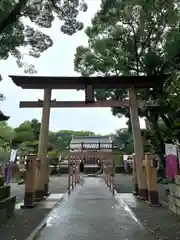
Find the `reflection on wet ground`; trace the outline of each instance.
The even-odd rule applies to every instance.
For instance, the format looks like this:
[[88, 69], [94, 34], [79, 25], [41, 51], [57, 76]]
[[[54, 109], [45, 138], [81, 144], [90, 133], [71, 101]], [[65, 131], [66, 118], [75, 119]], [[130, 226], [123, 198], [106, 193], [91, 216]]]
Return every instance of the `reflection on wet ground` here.
[[120, 198], [124, 199], [124, 200], [127, 204], [129, 206], [132, 208], [134, 208], [138, 206], [139, 202], [138, 202], [136, 197], [131, 193], [120, 193], [122, 194], [118, 194]]
[[[70, 197], [65, 197], [63, 201], [57, 205], [46, 220], [46, 227], [42, 230], [38, 239], [41, 240], [57, 240], [61, 239], [66, 240], [79, 240], [83, 239], [92, 240], [110, 240], [108, 239], [117, 240], [150, 240], [154, 239], [141, 225], [133, 214], [129, 210], [127, 206], [119, 199], [118, 201], [118, 195], [114, 198], [102, 179], [98, 178], [85, 178], [82, 185], [78, 185], [72, 193]], [[130, 198], [131, 203], [136, 202], [131, 199]]]
[[[47, 197], [44, 201], [38, 202], [36, 208], [48, 209], [52, 209], [57, 203], [58, 202], [63, 198], [64, 194], [51, 194], [51, 195]], [[17, 209], [21, 209], [21, 207], [24, 203], [23, 201], [21, 202], [16, 204], [15, 208]]]

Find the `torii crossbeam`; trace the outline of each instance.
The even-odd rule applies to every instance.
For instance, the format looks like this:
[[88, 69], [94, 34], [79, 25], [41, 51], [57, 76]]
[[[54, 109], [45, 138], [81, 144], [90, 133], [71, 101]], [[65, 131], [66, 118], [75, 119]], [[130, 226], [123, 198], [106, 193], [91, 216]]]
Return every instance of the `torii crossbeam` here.
[[[61, 101], [51, 100], [50, 103], [50, 108], [92, 108], [97, 108], [116, 107], [122, 107], [120, 108], [130, 107], [130, 100], [107, 100], [88, 102], [88, 103], [85, 101]], [[20, 108], [42, 108], [44, 102], [41, 100], [37, 100], [39, 101], [21, 101], [20, 104]], [[159, 104], [155, 102], [151, 103], [147, 103], [144, 101], [139, 101], [138, 104], [139, 108], [141, 108], [145, 106], [159, 106]]]

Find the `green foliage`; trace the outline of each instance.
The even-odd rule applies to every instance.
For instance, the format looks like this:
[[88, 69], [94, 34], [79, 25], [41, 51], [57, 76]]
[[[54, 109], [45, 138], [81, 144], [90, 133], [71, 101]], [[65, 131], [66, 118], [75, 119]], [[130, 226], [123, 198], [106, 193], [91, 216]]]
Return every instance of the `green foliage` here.
[[[66, 34], [71, 35], [83, 28], [83, 22], [78, 21], [77, 17], [80, 11], [84, 12], [87, 10], [87, 6], [84, 1], [70, 0], [71, 1], [63, 0], [18, 0], [2, 0], [0, 3], [0, 59], [6, 60], [10, 55], [16, 58], [17, 63], [19, 67], [23, 67], [26, 73], [36, 73], [34, 66], [30, 64], [30, 65], [24, 62], [24, 56], [28, 54], [29, 55], [36, 58], [40, 57], [41, 54], [53, 45], [53, 42], [50, 36], [47, 35], [44, 30], [51, 27], [55, 19], [59, 21], [59, 25], [60, 31]], [[24, 47], [24, 53], [19, 49]]]
[[122, 153], [123, 154], [131, 154], [135, 151], [133, 151], [133, 145], [132, 134], [127, 128], [123, 128], [118, 130], [117, 129], [115, 137], [116, 143], [118, 146], [118, 147]]
[[[101, 8], [95, 15], [89, 27], [84, 31], [88, 38], [88, 47], [79, 46], [76, 51], [74, 62], [74, 70], [86, 76], [98, 75], [103, 76], [112, 75], [159, 75], [170, 72], [172, 76], [164, 82], [163, 91], [152, 89], [137, 90], [138, 99], [147, 101], [158, 100], [160, 107], [157, 108], [145, 107], [139, 110], [140, 117], [144, 117], [149, 121], [150, 128], [144, 135], [145, 148], [150, 148], [153, 146], [154, 151], [160, 152], [164, 155], [164, 143], [168, 141], [180, 141], [180, 125], [179, 94], [180, 46], [180, 35], [179, 31], [180, 15], [180, 3], [176, 0], [122, 0], [124, 1], [107, 0], [102, 3]], [[101, 91], [96, 91], [96, 99], [125, 99], [129, 98], [127, 89], [116, 89], [107, 91], [105, 89]], [[111, 113], [118, 117], [124, 116], [128, 118], [130, 117], [129, 109], [113, 108]], [[131, 131], [131, 125], [129, 120], [127, 120], [129, 131]], [[162, 80], [160, 76], [159, 82]]]
[[[12, 128], [8, 126], [7, 122], [0, 122], [0, 159], [8, 159], [10, 155], [10, 150], [13, 146], [18, 150], [18, 154], [22, 156], [26, 155], [29, 152], [36, 152], [36, 154], [38, 150], [39, 138], [40, 128], [40, 124], [37, 119], [33, 119], [30, 121], [26, 121], [21, 124], [16, 128], [12, 129]], [[48, 138], [48, 155], [53, 159], [59, 159], [59, 156], [64, 157], [66, 156], [69, 149], [69, 145], [71, 140], [73, 136], [91, 136], [96, 134], [89, 131], [83, 131], [63, 130], [55, 132], [50, 131]]]
[[[47, 35], [45, 30], [52, 27], [54, 20], [59, 20], [59, 27], [61, 32], [68, 35], [72, 35], [78, 31], [83, 30], [83, 23], [77, 19], [79, 12], [86, 12], [87, 8], [87, 5], [84, 0], [76, 1], [78, 0], [1, 0], [0, 3], [0, 60], [7, 60], [11, 56], [15, 58], [17, 63], [18, 67], [23, 68], [25, 73], [33, 74], [37, 72], [34, 65], [30, 64], [25, 61], [25, 56], [29, 55], [34, 58], [39, 58], [43, 52], [53, 46], [53, 41], [49, 35]], [[0, 100], [4, 100], [3, 94], [0, 94]], [[0, 82], [2, 79], [1, 72], [0, 74]]]
[[59, 157], [59, 152], [57, 150], [53, 150], [49, 152], [48, 153], [49, 158], [54, 159], [58, 159]]
[[5, 140], [7, 142], [12, 140], [14, 136], [14, 132], [12, 128], [8, 126], [7, 122], [5, 121], [1, 121], [0, 124], [0, 141], [4, 141]]

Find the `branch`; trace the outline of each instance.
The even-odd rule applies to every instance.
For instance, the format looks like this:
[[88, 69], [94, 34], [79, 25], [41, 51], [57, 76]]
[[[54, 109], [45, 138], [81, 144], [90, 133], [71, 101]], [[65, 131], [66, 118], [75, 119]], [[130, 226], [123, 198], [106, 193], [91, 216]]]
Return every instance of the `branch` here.
[[27, 4], [28, 0], [19, 0], [19, 1], [14, 7], [10, 13], [0, 22], [0, 34], [1, 34], [5, 31], [7, 27], [17, 21], [20, 16], [21, 18], [21, 11], [25, 6]]
[[50, 0], [50, 4], [51, 3], [53, 7], [56, 12], [61, 12], [62, 15], [64, 15], [64, 11], [59, 7], [56, 5], [56, 2], [58, 1], [54, 0]]
[[136, 37], [136, 32], [132, 23], [130, 21], [129, 24], [130, 28], [131, 26], [133, 33], [134, 43], [135, 45], [134, 46], [135, 50], [134, 48], [135, 52], [136, 60], [136, 69], [137, 67], [136, 71], [138, 76], [139, 74], [139, 65], [140, 61], [139, 63], [138, 47], [138, 41]]
[[140, 59], [142, 55], [144, 50], [147, 45], [147, 41], [149, 44], [149, 41], [148, 41], [150, 38], [154, 29], [153, 26], [153, 24], [152, 24], [147, 37], [143, 43], [142, 42], [142, 47], [140, 52], [139, 55]]

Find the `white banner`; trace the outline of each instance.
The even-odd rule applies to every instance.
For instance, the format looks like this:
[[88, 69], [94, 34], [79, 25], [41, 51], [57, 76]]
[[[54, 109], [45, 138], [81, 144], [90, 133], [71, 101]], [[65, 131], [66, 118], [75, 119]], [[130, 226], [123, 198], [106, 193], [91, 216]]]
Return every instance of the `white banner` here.
[[171, 155], [177, 156], [177, 146], [172, 144], [165, 144], [165, 152], [166, 156]]
[[17, 150], [12, 149], [11, 152], [10, 158], [10, 162], [14, 162], [16, 160]]

